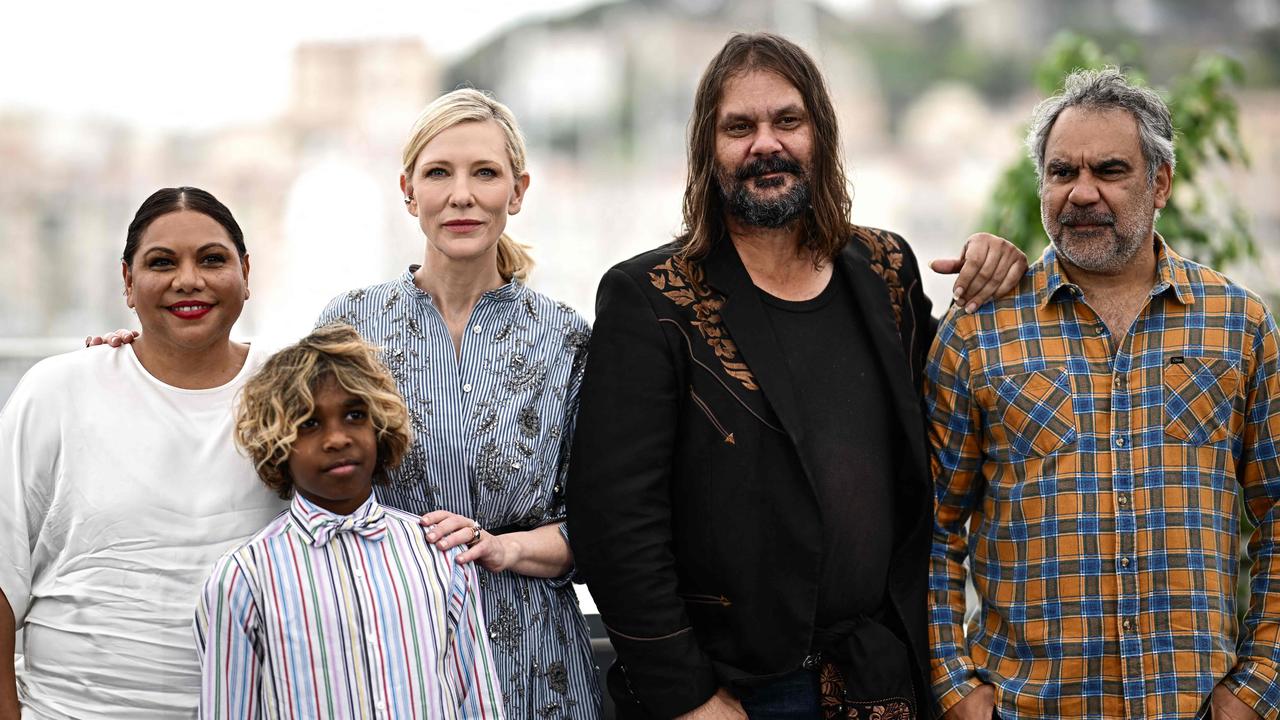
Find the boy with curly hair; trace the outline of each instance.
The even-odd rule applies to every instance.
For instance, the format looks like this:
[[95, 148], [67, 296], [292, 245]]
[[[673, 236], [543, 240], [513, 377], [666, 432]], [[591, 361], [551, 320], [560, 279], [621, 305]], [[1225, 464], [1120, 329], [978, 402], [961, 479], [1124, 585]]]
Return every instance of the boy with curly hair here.
[[372, 497], [372, 484], [386, 482], [386, 470], [397, 465], [411, 442], [407, 412], [394, 382], [370, 348], [349, 325], [328, 325], [273, 356], [244, 387], [237, 412], [236, 442], [252, 459], [263, 482], [291, 501], [290, 507], [246, 543], [221, 558], [207, 581], [196, 614], [195, 631], [202, 669], [201, 718], [307, 717], [318, 718], [500, 718], [502, 703], [478, 602], [475, 566], [456, 563], [459, 547], [444, 552], [429, 543], [417, 517], [381, 505]]

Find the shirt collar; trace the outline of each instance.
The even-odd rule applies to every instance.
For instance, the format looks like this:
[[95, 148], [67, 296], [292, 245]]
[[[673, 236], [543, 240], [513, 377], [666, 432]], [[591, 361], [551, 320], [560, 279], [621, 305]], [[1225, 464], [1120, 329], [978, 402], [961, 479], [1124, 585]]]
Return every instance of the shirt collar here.
[[337, 533], [350, 531], [355, 532], [369, 540], [380, 541], [386, 534], [385, 510], [375, 499], [372, 493], [368, 499], [350, 515], [337, 515], [311, 502], [295, 491], [290, 506], [290, 512], [296, 528], [305, 536], [310, 544], [316, 547], [324, 546]]
[[[1149, 294], [1153, 297], [1171, 290], [1173, 296], [1185, 306], [1194, 303], [1194, 295], [1187, 273], [1186, 260], [1170, 248], [1159, 233], [1155, 233], [1157, 278]], [[1075, 298], [1083, 296], [1080, 288], [1069, 280], [1057, 256], [1056, 247], [1050, 242], [1039, 261], [1044, 270], [1035, 277], [1035, 290], [1038, 307], [1042, 308], [1050, 302], [1065, 294]]]
[[[508, 302], [522, 299], [527, 287], [519, 280], [513, 278], [503, 285], [483, 293], [481, 297], [500, 302]], [[400, 279], [402, 287], [411, 297], [415, 295], [430, 300], [430, 295], [414, 284], [414, 273], [422, 266], [418, 264], [411, 264]]]

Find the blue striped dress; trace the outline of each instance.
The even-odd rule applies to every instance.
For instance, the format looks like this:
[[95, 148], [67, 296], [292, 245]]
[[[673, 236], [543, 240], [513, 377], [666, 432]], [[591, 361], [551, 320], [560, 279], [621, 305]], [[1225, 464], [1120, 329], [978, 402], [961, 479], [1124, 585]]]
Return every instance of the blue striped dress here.
[[[409, 408], [415, 440], [402, 465], [376, 493], [382, 503], [417, 515], [442, 508], [473, 519], [489, 530], [531, 528], [564, 521], [565, 470], [590, 328], [575, 311], [515, 281], [483, 294], [475, 306], [457, 355], [443, 318], [428, 295], [413, 284], [414, 265], [396, 280], [342, 294], [330, 302], [317, 324], [339, 321], [352, 325], [367, 340], [381, 347], [383, 358]], [[587, 627], [568, 577], [545, 579], [480, 570], [482, 606], [509, 719], [599, 718], [601, 697]]]

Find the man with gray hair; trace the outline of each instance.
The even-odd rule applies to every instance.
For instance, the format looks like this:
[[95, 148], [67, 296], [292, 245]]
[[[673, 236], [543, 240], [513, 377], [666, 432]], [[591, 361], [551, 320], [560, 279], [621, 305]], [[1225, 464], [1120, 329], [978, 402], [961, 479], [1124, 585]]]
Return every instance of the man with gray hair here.
[[[1169, 198], [1175, 161], [1170, 113], [1156, 93], [1133, 85], [1116, 69], [1074, 72], [1061, 93], [1038, 106], [1027, 142], [1039, 174], [1043, 225], [1052, 242], [1015, 292], [970, 312], [954, 306], [940, 327], [926, 369], [926, 401], [930, 415], [936, 498], [930, 581], [931, 679], [944, 718], [1185, 718], [1273, 718], [1280, 714], [1280, 459], [1280, 343], [1272, 315], [1256, 295], [1206, 267], [1183, 258], [1154, 229], [1155, 217]], [[1248, 519], [1258, 527], [1250, 540], [1254, 577], [1244, 628], [1238, 628], [1236, 595], [1240, 534], [1237, 492], [1241, 488]], [[981, 600], [977, 616], [964, 628], [966, 576]]]

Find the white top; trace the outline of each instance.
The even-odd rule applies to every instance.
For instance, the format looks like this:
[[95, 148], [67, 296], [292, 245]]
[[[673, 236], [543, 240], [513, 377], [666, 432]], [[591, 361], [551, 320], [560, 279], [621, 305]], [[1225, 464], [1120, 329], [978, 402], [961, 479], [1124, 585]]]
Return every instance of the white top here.
[[116, 349], [102, 346], [45, 359], [26, 373], [0, 413], [0, 584], [24, 633], [25, 667], [18, 676], [24, 718], [129, 718], [133, 720], [194, 717], [200, 691], [200, 673], [190, 624], [203, 581], [220, 555], [260, 530], [287, 505], [259, 481], [249, 461], [234, 448], [232, 403], [236, 393], [267, 355], [253, 347], [240, 373], [223, 387], [187, 391], [164, 384], [145, 371], [131, 347]]

